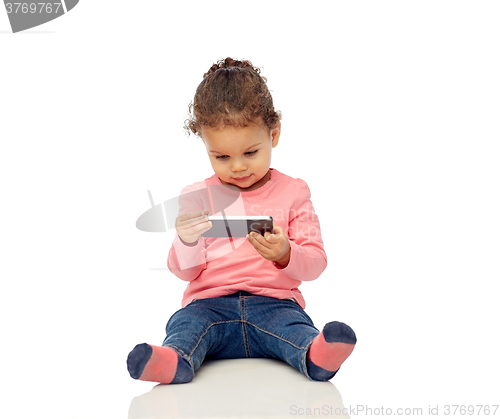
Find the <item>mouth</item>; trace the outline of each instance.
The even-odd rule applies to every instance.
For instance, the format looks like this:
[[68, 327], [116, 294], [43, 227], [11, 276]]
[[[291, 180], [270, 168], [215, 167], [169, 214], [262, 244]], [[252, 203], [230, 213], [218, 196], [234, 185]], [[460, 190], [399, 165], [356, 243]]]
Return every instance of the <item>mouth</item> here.
[[250, 178], [251, 175], [244, 177], [233, 177], [233, 179], [239, 182], [245, 181]]

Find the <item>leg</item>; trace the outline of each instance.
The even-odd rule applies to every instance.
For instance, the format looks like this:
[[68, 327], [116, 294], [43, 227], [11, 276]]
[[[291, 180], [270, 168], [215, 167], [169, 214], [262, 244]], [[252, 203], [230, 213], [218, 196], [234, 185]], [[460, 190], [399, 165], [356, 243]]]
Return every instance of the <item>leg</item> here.
[[170, 339], [174, 346], [166, 346], [167, 338], [161, 346], [150, 345], [146, 343], [138, 345], [128, 354], [127, 365], [131, 378], [147, 381], [157, 382], [165, 384], [172, 384], [190, 382], [194, 376], [194, 371], [190, 357], [185, 355], [189, 349], [189, 342], [198, 339], [205, 329], [205, 325], [201, 317], [197, 317], [197, 312], [190, 304], [174, 313], [166, 325], [167, 337], [175, 338], [174, 340]]
[[295, 303], [287, 300], [280, 300], [268, 297], [253, 296], [246, 299], [246, 318], [249, 323], [248, 327], [251, 332], [251, 336], [256, 344], [251, 346], [253, 350], [252, 356], [271, 357], [282, 359], [312, 380], [319, 381], [325, 381], [331, 379], [354, 348], [355, 336], [349, 326], [336, 322], [328, 323], [321, 333], [315, 326], [312, 321], [302, 308]]
[[191, 381], [194, 376], [194, 371], [198, 369], [205, 358], [236, 358], [245, 356], [241, 327], [238, 315], [237, 299], [223, 297], [198, 300], [179, 310], [171, 317], [166, 326], [166, 337], [161, 347], [145, 344], [137, 345], [129, 355], [127, 362], [130, 375], [136, 379], [164, 383], [183, 383]]
[[[201, 365], [204, 359], [237, 358], [245, 357], [244, 343], [239, 313], [238, 300], [237, 295], [217, 298], [200, 299], [193, 302], [173, 315], [166, 326], [166, 337], [162, 345], [176, 350], [192, 367], [195, 372]], [[189, 311], [189, 315], [184, 314]]]

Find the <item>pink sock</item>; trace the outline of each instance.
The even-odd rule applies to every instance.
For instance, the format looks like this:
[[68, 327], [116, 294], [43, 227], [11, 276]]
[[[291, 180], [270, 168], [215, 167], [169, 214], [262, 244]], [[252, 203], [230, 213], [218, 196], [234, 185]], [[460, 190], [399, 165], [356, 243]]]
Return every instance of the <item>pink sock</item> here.
[[183, 383], [191, 381], [194, 374], [189, 364], [180, 357], [175, 350], [170, 347], [156, 346], [144, 343], [136, 346], [130, 353], [127, 360], [127, 364], [130, 375], [134, 378], [139, 380], [156, 382], [164, 384]]
[[314, 340], [311, 345], [307, 355], [309, 375], [315, 380], [324, 381], [331, 379], [339, 369], [342, 364], [349, 356], [352, 352], [357, 340], [354, 331], [346, 324], [339, 322], [331, 322], [324, 326], [323, 330]]

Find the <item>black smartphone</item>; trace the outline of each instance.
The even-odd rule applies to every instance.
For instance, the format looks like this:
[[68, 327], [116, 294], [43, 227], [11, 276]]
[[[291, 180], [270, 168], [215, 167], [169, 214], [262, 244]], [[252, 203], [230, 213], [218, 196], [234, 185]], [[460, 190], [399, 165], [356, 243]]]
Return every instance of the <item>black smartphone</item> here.
[[273, 220], [271, 216], [254, 216], [250, 217], [246, 216], [209, 216], [209, 220], [213, 223], [211, 229], [202, 234], [203, 237], [246, 237], [247, 234], [253, 231], [263, 235], [267, 232], [274, 233], [273, 226]]

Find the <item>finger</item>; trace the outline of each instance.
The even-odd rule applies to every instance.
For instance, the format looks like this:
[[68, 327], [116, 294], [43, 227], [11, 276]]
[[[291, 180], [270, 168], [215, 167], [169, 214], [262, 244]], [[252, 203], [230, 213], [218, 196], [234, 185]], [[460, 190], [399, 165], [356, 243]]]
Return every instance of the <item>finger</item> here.
[[257, 233], [253, 232], [252, 232], [247, 235], [247, 237], [252, 245], [258, 250], [264, 252], [270, 250], [269, 245], [266, 239], [261, 235]]
[[200, 222], [206, 221], [208, 218], [208, 210], [204, 210], [206, 211], [199, 212], [195, 212], [185, 213], [181, 215], [177, 218], [177, 226], [180, 227], [192, 224], [193, 225], [195, 225]]
[[258, 241], [250, 237], [248, 237], [248, 239], [251, 244], [254, 248], [262, 257], [267, 258], [267, 249], [261, 245]]
[[180, 228], [182, 235], [187, 236], [198, 236], [202, 234], [212, 228], [212, 222], [208, 221], [205, 222], [201, 223], [200, 223], [194, 226], [192, 226], [188, 228]]
[[274, 228], [274, 234], [268, 233], [265, 234], [265, 237], [268, 242], [271, 243], [275, 244], [279, 242], [283, 239], [284, 234], [284, 230], [279, 226], [275, 225]]
[[208, 218], [204, 217], [200, 218], [196, 218], [195, 220], [192, 219], [188, 221], [186, 221], [180, 224], [176, 225], [176, 229], [184, 229], [184, 230], [193, 228], [200, 224], [202, 224], [208, 222]]
[[197, 234], [201, 234], [200, 235], [209, 230], [212, 228], [212, 222], [210, 221], [205, 222], [207, 223], [200, 224], [196, 226], [198, 228], [197, 233]]

